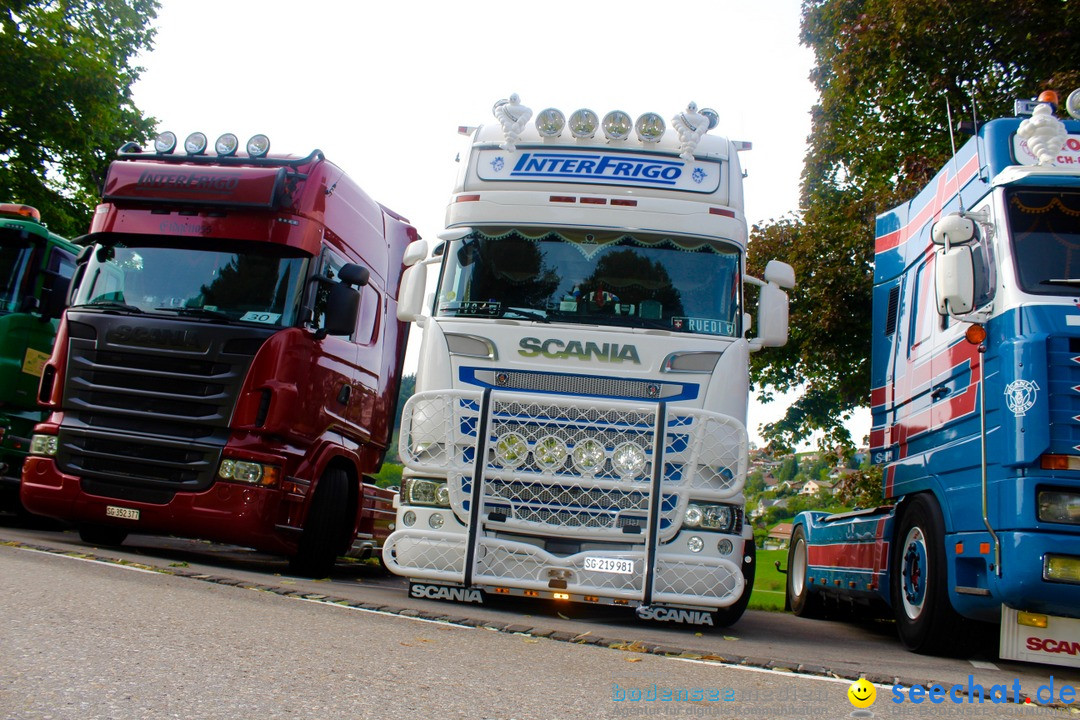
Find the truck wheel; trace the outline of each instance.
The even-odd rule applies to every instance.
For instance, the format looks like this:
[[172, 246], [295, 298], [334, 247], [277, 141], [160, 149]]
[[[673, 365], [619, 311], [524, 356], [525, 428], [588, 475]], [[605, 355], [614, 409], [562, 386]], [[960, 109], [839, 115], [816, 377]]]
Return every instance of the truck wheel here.
[[901, 517], [891, 564], [891, 599], [900, 639], [909, 650], [925, 654], [936, 653], [951, 644], [954, 630], [962, 624], [960, 616], [955, 612], [948, 597], [946, 558], [944, 546], [944, 525], [938, 504], [926, 495], [916, 495]]
[[714, 624], [718, 627], [729, 627], [739, 620], [747, 607], [753, 589], [756, 567], [756, 548], [752, 540], [743, 544], [744, 548], [742, 564], [742, 572], [744, 580], [744, 592], [735, 603], [725, 608], [721, 608], [713, 612]]
[[78, 526], [78, 532], [81, 540], [88, 544], [98, 546], [119, 546], [124, 542], [129, 533], [126, 529], [114, 526], [87, 524]]
[[808, 618], [820, 618], [824, 616], [824, 605], [822, 595], [812, 591], [808, 575], [809, 566], [805, 527], [799, 524], [793, 532], [789, 549], [787, 566], [786, 595], [788, 605], [796, 616]]
[[329, 574], [344, 545], [346, 525], [349, 519], [348, 496], [348, 477], [343, 470], [332, 468], [326, 470], [316, 489], [307, 517], [296, 555], [290, 558], [290, 570], [295, 574], [312, 577], [324, 577]]

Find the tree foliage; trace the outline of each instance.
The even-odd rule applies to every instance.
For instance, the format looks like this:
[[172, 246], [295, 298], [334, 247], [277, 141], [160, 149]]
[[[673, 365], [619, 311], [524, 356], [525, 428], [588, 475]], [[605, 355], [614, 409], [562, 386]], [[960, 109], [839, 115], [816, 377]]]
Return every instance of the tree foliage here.
[[871, 298], [875, 215], [912, 198], [951, 154], [946, 100], [955, 120], [1011, 115], [1013, 99], [1034, 97], [1045, 88], [1067, 93], [1080, 85], [1080, 2], [1060, 0], [804, 0], [800, 41], [814, 51], [816, 64], [810, 76], [821, 96], [812, 113], [812, 129], [803, 174], [799, 216], [777, 220], [751, 229], [749, 269], [760, 276], [767, 261], [775, 257], [794, 265], [798, 286], [791, 295], [791, 334], [787, 347], [754, 355], [752, 370], [754, 385], [781, 391], [803, 388], [803, 393], [780, 420], [764, 428], [764, 436], [778, 447], [788, 447], [818, 431], [825, 432], [825, 445], [852, 444], [843, 422], [854, 408], [869, 405]]
[[131, 64], [135, 54], [151, 46], [154, 31], [150, 26], [158, 7], [158, 0], [8, 0], [0, 11], [0, 202], [14, 201], [35, 205], [51, 230], [70, 237], [87, 232], [90, 215], [99, 197], [110, 159], [126, 140], [146, 141], [154, 126], [154, 120], [143, 116], [133, 103], [131, 89], [142, 69]]

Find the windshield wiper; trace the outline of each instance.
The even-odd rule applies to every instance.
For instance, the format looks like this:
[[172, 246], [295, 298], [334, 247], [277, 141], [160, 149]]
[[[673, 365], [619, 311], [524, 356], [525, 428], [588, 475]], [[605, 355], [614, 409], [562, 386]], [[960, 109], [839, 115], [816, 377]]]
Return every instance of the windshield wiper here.
[[1080, 287], [1080, 278], [1073, 279], [1071, 278], [1053, 278], [1051, 279], [1046, 279], [1041, 281], [1040, 284], [1057, 285]]
[[506, 317], [508, 313], [513, 313], [525, 318], [545, 323], [549, 323], [550, 321], [549, 317], [543, 312], [531, 309], [510, 307], [503, 310], [499, 317]]
[[202, 307], [156, 307], [155, 311], [163, 311], [174, 312], [181, 316], [199, 317], [226, 320], [231, 319], [226, 313]]
[[73, 307], [82, 308], [92, 308], [106, 310], [119, 310], [136, 313], [140, 313], [144, 312], [141, 308], [119, 301], [106, 301], [104, 302], [93, 302], [80, 305]]

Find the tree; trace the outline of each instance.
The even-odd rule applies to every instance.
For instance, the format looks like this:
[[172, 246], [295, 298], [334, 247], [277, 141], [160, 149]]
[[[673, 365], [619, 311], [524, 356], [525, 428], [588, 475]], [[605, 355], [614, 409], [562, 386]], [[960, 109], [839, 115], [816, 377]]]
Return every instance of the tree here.
[[132, 101], [131, 88], [143, 69], [130, 64], [137, 52], [151, 48], [154, 31], [149, 25], [157, 13], [158, 0], [9, 0], [0, 12], [0, 201], [23, 202], [37, 207], [52, 231], [71, 237], [87, 232], [92, 211], [98, 200], [110, 159], [125, 141], [145, 142], [154, 128], [155, 120], [143, 116]]
[[871, 309], [874, 218], [879, 213], [910, 199], [951, 155], [946, 99], [956, 120], [1008, 115], [1015, 98], [1031, 98], [1047, 87], [1067, 92], [1080, 85], [1080, 3], [1030, 0], [804, 0], [800, 40], [815, 52], [816, 66], [810, 75], [821, 95], [812, 112], [812, 130], [803, 175], [799, 217], [783, 218], [752, 228], [748, 263], [751, 273], [761, 276], [766, 261], [776, 257], [794, 265], [798, 285], [791, 295], [791, 334], [786, 347], [752, 356], [752, 382], [768, 392], [802, 389], [802, 394], [780, 420], [765, 427], [763, 435], [778, 448], [788, 448], [819, 430], [824, 432], [823, 446], [853, 446], [843, 422], [854, 408], [869, 405]]

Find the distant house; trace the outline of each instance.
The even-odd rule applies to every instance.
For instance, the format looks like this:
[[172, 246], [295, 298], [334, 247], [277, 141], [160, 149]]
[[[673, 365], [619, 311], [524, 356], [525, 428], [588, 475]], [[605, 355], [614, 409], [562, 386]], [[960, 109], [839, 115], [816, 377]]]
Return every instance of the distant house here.
[[786, 549], [789, 545], [793, 527], [792, 523], [779, 523], [770, 530], [766, 539], [764, 549]]
[[763, 476], [763, 480], [764, 486], [766, 490], [773, 490], [777, 488], [778, 482], [777, 478], [770, 472], [766, 472]]
[[760, 498], [756, 506], [751, 511], [751, 517], [754, 518], [762, 517], [769, 509], [773, 507], [786, 508], [788, 503], [788, 498], [778, 498], [774, 499]]
[[799, 492], [799, 494], [806, 495], [813, 495], [822, 489], [827, 489], [830, 493], [833, 489], [835, 483], [819, 480], [808, 480], [803, 486]]

